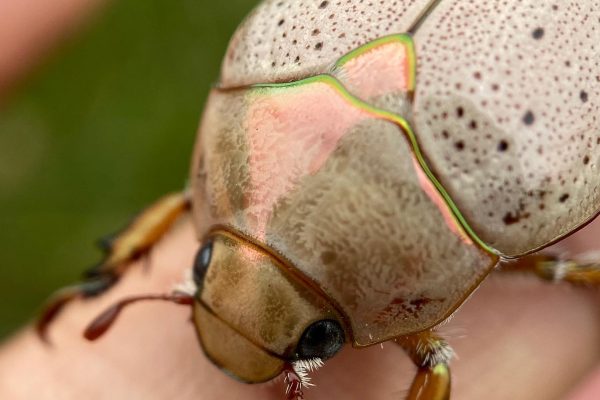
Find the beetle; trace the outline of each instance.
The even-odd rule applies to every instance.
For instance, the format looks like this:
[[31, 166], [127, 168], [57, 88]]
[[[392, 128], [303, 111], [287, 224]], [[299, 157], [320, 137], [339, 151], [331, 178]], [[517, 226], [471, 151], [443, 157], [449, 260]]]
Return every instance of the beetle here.
[[95, 296], [109, 289], [126, 270], [130, 261], [146, 253], [181, 213], [191, 213], [200, 244], [193, 268], [193, 290], [125, 299], [95, 319], [84, 333], [92, 341], [104, 334], [124, 306], [138, 300], [159, 299], [192, 306], [195, 329], [206, 356], [229, 374], [247, 383], [264, 382], [284, 374], [288, 399], [302, 398], [308, 372], [337, 353], [346, 342], [358, 348], [392, 340], [404, 349], [419, 369], [407, 398], [449, 399], [451, 347], [434, 329], [448, 319], [496, 266], [511, 262], [511, 268], [526, 269], [546, 279], [598, 285], [600, 281], [600, 263], [583, 264], [538, 252], [590, 222], [600, 212], [600, 48], [600, 4], [591, 0], [572, 3], [525, 0], [480, 1], [422, 0], [404, 1], [264, 0], [235, 32], [224, 60], [219, 83], [210, 92], [193, 155], [189, 187], [182, 193], [168, 196], [146, 210], [108, 244], [106, 258], [82, 283], [58, 293], [38, 322], [38, 332], [46, 338], [47, 327], [70, 299]]

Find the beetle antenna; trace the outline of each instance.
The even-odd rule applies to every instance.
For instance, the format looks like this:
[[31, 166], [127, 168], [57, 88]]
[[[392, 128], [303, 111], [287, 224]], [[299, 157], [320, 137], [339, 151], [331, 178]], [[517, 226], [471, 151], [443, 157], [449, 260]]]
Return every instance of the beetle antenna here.
[[125, 307], [140, 301], [153, 300], [158, 300], [171, 302], [176, 304], [192, 306], [194, 302], [194, 297], [188, 294], [179, 292], [175, 292], [171, 294], [151, 295], [143, 295], [126, 298], [121, 300], [103, 312], [90, 323], [84, 332], [84, 336], [87, 340], [94, 341], [103, 335], [112, 325]]

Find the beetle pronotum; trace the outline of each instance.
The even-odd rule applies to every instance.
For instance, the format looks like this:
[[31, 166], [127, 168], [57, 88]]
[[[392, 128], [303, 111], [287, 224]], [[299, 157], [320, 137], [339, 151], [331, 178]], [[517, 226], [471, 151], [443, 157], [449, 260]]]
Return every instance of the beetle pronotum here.
[[110, 244], [104, 264], [90, 273], [89, 280], [58, 295], [40, 321], [39, 330], [43, 337], [47, 326], [69, 299], [96, 295], [108, 289], [126, 269], [129, 261], [150, 249], [180, 213], [191, 212], [201, 245], [193, 268], [194, 288], [189, 292], [127, 299], [105, 312], [88, 327], [85, 336], [92, 340], [103, 334], [124, 306], [136, 300], [159, 299], [193, 306], [194, 324], [204, 351], [215, 364], [244, 382], [263, 382], [283, 374], [288, 385], [287, 398], [301, 398], [306, 372], [334, 355], [347, 342], [358, 348], [392, 340], [405, 349], [419, 370], [407, 398], [448, 399], [452, 348], [435, 331], [499, 263], [515, 258], [514, 267], [532, 271], [547, 279], [600, 284], [599, 264], [586, 265], [534, 253], [563, 238], [594, 218], [600, 209], [599, 163], [600, 159], [600, 28], [600, 4], [594, 1], [566, 2], [507, 0], [461, 2], [446, 0], [315, 1], [265, 0], [235, 33], [224, 61], [219, 84], [211, 91], [193, 156], [190, 185], [184, 193], [166, 197], [145, 211]]

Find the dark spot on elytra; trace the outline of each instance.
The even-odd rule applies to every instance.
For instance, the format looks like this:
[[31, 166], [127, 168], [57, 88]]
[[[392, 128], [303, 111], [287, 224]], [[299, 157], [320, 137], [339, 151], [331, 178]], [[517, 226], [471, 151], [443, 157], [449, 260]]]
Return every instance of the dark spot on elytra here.
[[505, 140], [501, 140], [498, 144], [497, 148], [499, 152], [504, 152], [508, 149], [509, 145], [507, 141]]
[[464, 142], [462, 140], [460, 141], [455, 142], [454, 147], [459, 151], [460, 151], [464, 150], [465, 146]]
[[324, 9], [328, 6], [329, 2], [327, 1], [323, 1], [319, 6], [320, 9]]
[[580, 93], [580, 98], [583, 103], [585, 103], [587, 102], [589, 97], [587, 92], [582, 90]]
[[567, 193], [566, 193], [562, 195], [561, 196], [559, 199], [560, 202], [563, 203], [567, 201], [569, 199], [570, 195]]
[[442, 137], [446, 139], [450, 138], [448, 137], [450, 136], [448, 131], [447, 130], [443, 130], [445, 131], [442, 131]]
[[532, 125], [535, 121], [535, 117], [532, 111], [527, 111], [523, 117], [523, 123], [527, 125]]
[[478, 125], [476, 121], [474, 120], [472, 120], [469, 125], [470, 129], [475, 130], [477, 129]]
[[457, 115], [460, 119], [461, 118], [464, 116], [464, 111], [463, 107], [458, 107], [456, 110]]
[[282, 19], [278, 22], [278, 26], [282, 26], [285, 22], [285, 21], [286, 20]]
[[527, 219], [530, 215], [529, 213], [523, 213], [522, 210], [519, 210], [514, 213], [510, 212], [506, 213], [504, 217], [503, 216], [503, 221], [505, 225], [511, 225], [515, 224], [519, 222], [523, 219]]
[[312, 36], [316, 36], [320, 34], [321, 33], [319, 29], [314, 29], [312, 32]]
[[537, 40], [541, 39], [544, 35], [545, 32], [543, 28], [539, 27], [540, 28], [535, 29], [532, 33], [533, 38]]
[[586, 155], [583, 159], [583, 164], [585, 165], [589, 164], [590, 160], [590, 157]]
[[316, 44], [314, 48], [316, 49], [314, 50], [321, 50], [323, 47], [323, 42], [320, 42]]

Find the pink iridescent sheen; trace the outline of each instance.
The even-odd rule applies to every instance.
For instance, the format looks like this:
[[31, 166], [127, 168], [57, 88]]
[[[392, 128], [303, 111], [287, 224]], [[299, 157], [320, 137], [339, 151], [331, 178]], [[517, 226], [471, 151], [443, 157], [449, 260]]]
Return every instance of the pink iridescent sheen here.
[[[350, 92], [363, 99], [370, 99], [391, 93], [404, 92], [410, 90], [409, 86], [411, 82], [409, 64], [409, 58], [406, 47], [397, 42], [394, 42], [372, 49], [363, 55], [349, 60], [336, 72], [336, 76], [342, 81]], [[378, 71], [374, 75], [373, 71]]]
[[[253, 214], [252, 229], [258, 238], [264, 238], [266, 227], [276, 202], [296, 189], [301, 178], [318, 171], [336, 148], [338, 141], [356, 125], [370, 116], [367, 112], [352, 105], [331, 86], [324, 83], [316, 83], [293, 91], [285, 90], [280, 93], [269, 91], [267, 96], [257, 95], [252, 101], [247, 112], [245, 126], [249, 148], [249, 170], [252, 189], [248, 196], [249, 210], [256, 206], [258, 212]], [[281, 155], [290, 154], [286, 158]]]
[[456, 220], [450, 209], [445, 201], [423, 170], [419, 163], [413, 155], [413, 163], [415, 171], [422, 189], [436, 206], [442, 215], [446, 224], [450, 230], [458, 236], [466, 245], [473, 245], [473, 242], [470, 236], [466, 233], [462, 227]]

